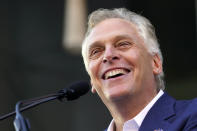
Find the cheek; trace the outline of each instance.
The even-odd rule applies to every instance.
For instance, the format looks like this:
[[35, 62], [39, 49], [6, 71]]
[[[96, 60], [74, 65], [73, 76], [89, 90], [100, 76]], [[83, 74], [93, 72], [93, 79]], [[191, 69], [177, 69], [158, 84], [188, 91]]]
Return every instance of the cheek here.
[[146, 66], [147, 61], [150, 59], [149, 56], [149, 55], [145, 49], [143, 49], [139, 48], [139, 49], [132, 50], [130, 53], [130, 57], [129, 55], [131, 61], [136, 65], [140, 66], [144, 66], [142, 67]]
[[91, 80], [97, 79], [98, 76], [99, 66], [97, 63], [99, 63], [95, 61], [91, 61], [89, 64], [89, 74], [91, 78]]
[[150, 71], [150, 65], [149, 56], [148, 56], [146, 51], [142, 50], [138, 50], [134, 49], [136, 50], [132, 49], [134, 50], [130, 50], [130, 52], [128, 53], [126, 58], [130, 65], [132, 65], [134, 70], [134, 76], [136, 80], [137, 81], [141, 79], [141, 77], [143, 77], [144, 76], [146, 71]]
[[94, 63], [92, 62], [90, 63], [89, 64], [89, 73], [92, 77], [93, 73], [94, 75], [95, 69], [96, 68]]
[[138, 63], [140, 59], [140, 56], [138, 55], [140, 55], [138, 51], [134, 50], [130, 50], [129, 52], [126, 52], [123, 54], [125, 59], [126, 59], [127, 63], [128, 61], [130, 65], [131, 63], [132, 66], [136, 66]]
[[98, 75], [99, 77], [98, 73], [99, 67], [97, 63], [95, 62], [91, 62], [89, 65], [89, 74], [91, 81], [92, 89], [92, 93], [96, 93], [97, 92], [97, 93], [101, 91], [97, 91], [100, 90], [100, 88], [99, 88], [101, 84], [99, 81], [99, 79]]

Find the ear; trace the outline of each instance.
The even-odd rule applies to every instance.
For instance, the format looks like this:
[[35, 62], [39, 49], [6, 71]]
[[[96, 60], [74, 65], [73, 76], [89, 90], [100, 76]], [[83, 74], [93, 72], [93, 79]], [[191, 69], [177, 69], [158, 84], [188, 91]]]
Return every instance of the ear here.
[[91, 91], [92, 93], [96, 93], [96, 90], [93, 85], [92, 80], [91, 83], [91, 87], [92, 85]]
[[162, 63], [161, 59], [158, 54], [155, 54], [153, 57], [153, 61], [152, 65], [153, 67], [153, 71], [154, 75], [157, 75], [161, 73], [162, 71]]

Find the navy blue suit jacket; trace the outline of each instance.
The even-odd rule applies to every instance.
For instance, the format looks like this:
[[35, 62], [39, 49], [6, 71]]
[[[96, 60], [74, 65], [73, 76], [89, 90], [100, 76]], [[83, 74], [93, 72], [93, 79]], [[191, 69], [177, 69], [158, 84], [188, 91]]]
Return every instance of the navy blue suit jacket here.
[[147, 114], [143, 121], [139, 131], [197, 131], [197, 99], [189, 100], [178, 100], [178, 101], [173, 98], [166, 93], [165, 92], [153, 106]]

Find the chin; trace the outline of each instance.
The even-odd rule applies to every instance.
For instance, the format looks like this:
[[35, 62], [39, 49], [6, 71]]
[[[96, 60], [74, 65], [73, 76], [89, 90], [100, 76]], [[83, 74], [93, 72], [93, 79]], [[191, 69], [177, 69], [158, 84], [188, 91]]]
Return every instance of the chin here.
[[109, 91], [105, 93], [105, 95], [107, 98], [107, 99], [111, 101], [120, 100], [129, 96], [130, 94], [131, 96], [131, 90], [127, 88], [126, 89], [122, 88], [120, 89], [122, 90], [118, 89], [114, 89]]

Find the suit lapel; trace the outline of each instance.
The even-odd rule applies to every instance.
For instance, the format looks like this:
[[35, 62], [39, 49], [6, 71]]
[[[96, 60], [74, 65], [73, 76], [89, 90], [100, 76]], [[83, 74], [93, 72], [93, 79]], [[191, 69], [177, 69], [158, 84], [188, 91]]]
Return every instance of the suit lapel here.
[[140, 127], [139, 131], [166, 131], [166, 129], [169, 125], [169, 122], [167, 120], [175, 115], [174, 109], [175, 99], [174, 99], [165, 93], [164, 93], [153, 106], [147, 114], [145, 118], [142, 123], [141, 127]]

